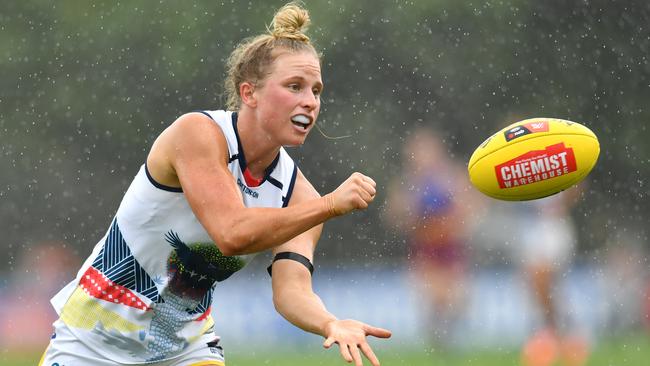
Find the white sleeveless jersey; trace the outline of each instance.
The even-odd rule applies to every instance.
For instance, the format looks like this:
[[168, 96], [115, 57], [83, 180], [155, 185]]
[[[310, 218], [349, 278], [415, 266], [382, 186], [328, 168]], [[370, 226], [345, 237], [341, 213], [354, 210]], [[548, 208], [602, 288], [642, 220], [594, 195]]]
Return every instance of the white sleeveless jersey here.
[[[202, 335], [213, 331], [213, 320], [210, 314], [214, 286], [244, 266], [253, 256], [224, 257], [219, 251], [193, 213], [181, 189], [162, 185], [153, 180], [143, 164], [125, 194], [109, 230], [99, 242], [78, 273], [77, 277], [53, 298], [52, 302], [61, 319], [77, 338], [107, 359], [122, 363], [137, 363], [157, 361], [176, 357], [192, 350], [193, 342]], [[224, 111], [202, 112], [214, 120], [222, 130], [227, 141], [230, 157], [228, 166], [242, 193], [244, 204], [248, 207], [283, 207], [288, 204], [297, 174], [297, 167], [284, 149], [280, 151], [261, 182], [255, 182], [248, 174], [245, 157], [239, 142], [236, 113]]]

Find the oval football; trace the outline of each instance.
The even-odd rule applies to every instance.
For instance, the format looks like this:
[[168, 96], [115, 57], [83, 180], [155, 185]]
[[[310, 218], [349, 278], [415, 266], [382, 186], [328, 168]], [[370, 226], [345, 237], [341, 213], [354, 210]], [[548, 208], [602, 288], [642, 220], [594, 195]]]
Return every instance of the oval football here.
[[590, 129], [578, 123], [566, 120], [553, 118], [533, 118], [511, 124], [486, 139], [473, 153], [468, 164], [468, 170], [471, 182], [479, 191], [493, 198], [512, 201], [532, 200], [552, 195], [568, 188], [578, 183], [592, 170], [598, 158], [600, 149], [597, 137]]

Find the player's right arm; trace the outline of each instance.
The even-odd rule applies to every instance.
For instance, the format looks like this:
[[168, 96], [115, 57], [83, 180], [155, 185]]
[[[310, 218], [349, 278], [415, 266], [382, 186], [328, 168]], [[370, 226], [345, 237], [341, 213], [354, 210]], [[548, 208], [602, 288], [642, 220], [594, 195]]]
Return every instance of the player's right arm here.
[[[312, 289], [312, 277], [307, 265], [294, 260], [274, 260], [271, 269], [272, 277], [273, 299], [276, 310], [286, 319], [296, 326], [306, 331], [321, 335], [325, 338], [324, 347], [329, 349], [334, 343], [338, 345], [341, 356], [348, 362], [354, 362], [356, 366], [363, 366], [361, 354], [365, 355], [373, 366], [379, 366], [379, 362], [367, 340], [369, 336], [387, 338], [391, 336], [391, 332], [385, 329], [375, 327], [353, 319], [339, 319], [328, 311], [319, 296]], [[322, 230], [322, 225], [318, 225], [273, 249], [274, 256], [284, 252], [301, 255], [313, 264], [314, 251]], [[302, 204], [320, 196], [299, 170], [295, 184], [294, 191], [289, 203], [289, 207]]]
[[221, 129], [208, 117], [199, 113], [190, 113], [182, 116], [163, 132], [154, 143], [147, 159], [147, 166], [152, 177], [159, 183], [174, 187], [181, 187], [194, 213], [224, 255], [237, 255], [262, 251], [278, 245], [333, 217], [345, 214], [357, 209], [366, 209], [375, 196], [375, 181], [359, 173], [353, 174], [332, 193], [288, 208], [248, 208], [244, 206], [240, 191], [227, 166], [229, 157], [227, 143]]

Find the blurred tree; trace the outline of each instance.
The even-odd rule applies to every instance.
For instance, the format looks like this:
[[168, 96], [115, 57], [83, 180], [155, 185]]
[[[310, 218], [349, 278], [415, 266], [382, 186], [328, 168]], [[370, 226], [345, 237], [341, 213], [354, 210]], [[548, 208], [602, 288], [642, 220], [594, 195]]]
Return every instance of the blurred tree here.
[[[650, 4], [640, 0], [548, 1], [542, 2], [515, 0], [474, 4], [449, 0], [392, 2], [381, 7], [369, 0], [309, 3], [314, 24], [310, 33], [324, 52], [323, 75], [326, 86], [320, 124], [327, 135], [348, 138], [330, 139], [314, 133], [306, 145], [291, 152], [320, 191], [329, 190], [352, 170], [361, 170], [376, 178], [382, 190], [399, 165], [399, 150], [408, 131], [418, 125], [430, 125], [443, 132], [446, 143], [455, 147], [449, 153], [465, 159], [484, 138], [506, 124], [511, 117], [553, 116], [585, 123], [600, 136], [602, 152], [579, 212], [582, 232], [592, 246], [602, 245], [604, 230], [629, 223], [646, 226], [649, 215], [647, 174], [650, 157], [647, 102], [650, 98]], [[159, 2], [59, 1], [28, 0], [3, 3], [0, 13], [0, 68], [3, 72], [0, 88], [0, 139], [1, 144], [0, 217], [5, 234], [3, 254], [10, 256], [23, 247], [42, 240], [66, 240], [85, 253], [102, 235], [122, 195], [157, 134], [182, 113], [196, 109], [220, 108], [224, 61], [236, 42], [261, 30], [249, 27], [270, 22], [272, 12], [284, 2]], [[400, 241], [381, 229], [379, 217], [383, 196], [381, 191], [376, 205], [353, 220], [336, 220], [329, 224], [324, 237], [325, 257], [380, 258], [405, 253]]]

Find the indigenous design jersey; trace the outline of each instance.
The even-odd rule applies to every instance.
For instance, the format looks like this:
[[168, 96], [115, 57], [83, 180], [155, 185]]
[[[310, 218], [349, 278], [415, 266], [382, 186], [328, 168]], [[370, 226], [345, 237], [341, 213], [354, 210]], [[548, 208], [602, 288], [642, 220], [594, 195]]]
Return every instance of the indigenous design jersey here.
[[[150, 175], [144, 164], [126, 192], [108, 232], [99, 242], [78, 273], [76, 278], [53, 298], [52, 302], [61, 319], [77, 338], [108, 359], [120, 363], [136, 363], [158, 361], [176, 357], [192, 350], [196, 339], [207, 333], [213, 332], [213, 320], [210, 314], [213, 290], [216, 283], [226, 279], [245, 265], [253, 256], [223, 256], [194, 215], [181, 189], [160, 185]], [[229, 168], [242, 192], [244, 204], [248, 207], [283, 207], [288, 204], [296, 177], [297, 167], [283, 148], [261, 181], [252, 180], [247, 170], [244, 153], [240, 147], [237, 131], [237, 114], [225, 111], [202, 112], [218, 123], [226, 138], [230, 156]]]

